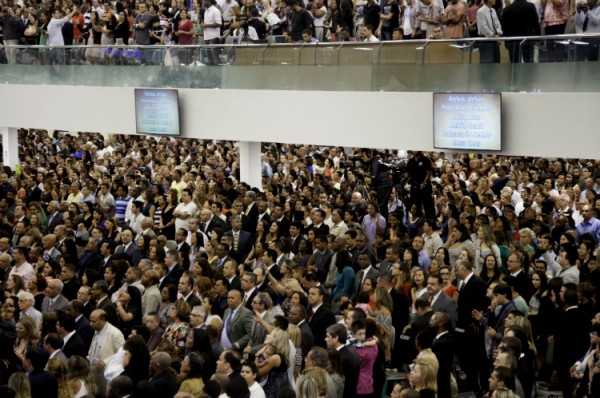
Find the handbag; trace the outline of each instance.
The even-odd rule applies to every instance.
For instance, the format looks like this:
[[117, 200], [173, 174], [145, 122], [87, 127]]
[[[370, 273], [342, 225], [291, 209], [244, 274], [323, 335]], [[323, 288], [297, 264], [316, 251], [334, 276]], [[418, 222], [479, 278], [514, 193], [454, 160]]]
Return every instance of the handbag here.
[[25, 36], [33, 36], [37, 35], [37, 27], [33, 25], [29, 25], [26, 29], [24, 33]]

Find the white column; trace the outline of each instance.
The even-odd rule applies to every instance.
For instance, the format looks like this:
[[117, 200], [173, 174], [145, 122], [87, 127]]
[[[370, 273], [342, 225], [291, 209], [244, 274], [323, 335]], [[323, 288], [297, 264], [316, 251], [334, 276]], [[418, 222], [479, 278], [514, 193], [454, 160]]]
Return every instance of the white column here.
[[257, 142], [239, 141], [240, 153], [240, 180], [247, 183], [252, 187], [258, 187], [262, 192], [261, 165], [261, 143]]
[[0, 134], [2, 135], [3, 153], [3, 164], [10, 167], [14, 171], [16, 165], [20, 163], [19, 160], [18, 135], [16, 128], [4, 127], [0, 127]]

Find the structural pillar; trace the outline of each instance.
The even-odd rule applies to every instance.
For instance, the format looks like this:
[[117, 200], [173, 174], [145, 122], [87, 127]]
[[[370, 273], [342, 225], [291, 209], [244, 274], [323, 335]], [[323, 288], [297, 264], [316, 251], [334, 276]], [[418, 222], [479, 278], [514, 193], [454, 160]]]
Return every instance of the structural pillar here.
[[20, 163], [19, 159], [18, 136], [17, 129], [8, 127], [0, 127], [0, 134], [2, 135], [3, 153], [3, 165], [8, 166], [14, 171], [16, 166]]
[[240, 155], [240, 180], [247, 183], [252, 187], [256, 187], [262, 191], [261, 164], [261, 143], [257, 142], [239, 141]]

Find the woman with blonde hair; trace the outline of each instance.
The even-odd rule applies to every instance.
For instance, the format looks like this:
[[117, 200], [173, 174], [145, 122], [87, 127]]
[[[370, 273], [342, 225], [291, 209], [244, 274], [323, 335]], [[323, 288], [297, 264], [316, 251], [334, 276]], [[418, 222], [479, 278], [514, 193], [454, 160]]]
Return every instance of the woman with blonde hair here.
[[90, 365], [86, 358], [76, 355], [70, 357], [67, 363], [67, 380], [73, 394], [74, 398], [78, 398], [89, 395], [95, 396], [97, 388], [95, 380], [90, 368]]
[[25, 372], [15, 372], [9, 377], [8, 382], [8, 386], [12, 388], [15, 392], [15, 398], [31, 398], [31, 388], [28, 376]]
[[296, 394], [297, 398], [319, 398], [319, 391], [318, 386], [316, 381], [312, 376], [305, 375], [300, 376], [296, 385]]
[[302, 365], [302, 360], [303, 356], [301, 348], [301, 332], [300, 328], [296, 325], [289, 323], [287, 331], [289, 339], [295, 347], [295, 357], [291, 359], [293, 359], [293, 373], [295, 380], [299, 377]]
[[16, 330], [17, 338], [15, 344], [15, 355], [23, 362], [25, 358], [25, 354], [28, 348], [38, 343], [40, 339], [40, 335], [35, 320], [32, 318], [27, 316], [22, 318], [17, 322], [16, 326]]
[[430, 363], [424, 362], [417, 362], [409, 374], [408, 378], [411, 385], [414, 389], [418, 391], [425, 390], [431, 390], [437, 397], [437, 373]]
[[[290, 352], [288, 333], [278, 328], [276, 328], [266, 335], [263, 348], [256, 353], [256, 364], [260, 374], [263, 378], [268, 375], [268, 378], [263, 387], [266, 397], [276, 396], [279, 389], [286, 387], [290, 387], [290, 381], [288, 377], [288, 372]], [[274, 350], [274, 354], [268, 355], [272, 350]]]
[[58, 398], [73, 398], [74, 395], [71, 389], [67, 380], [67, 367], [63, 361], [58, 358], [50, 358], [46, 365], [46, 370], [54, 376], [57, 382], [58, 386]]

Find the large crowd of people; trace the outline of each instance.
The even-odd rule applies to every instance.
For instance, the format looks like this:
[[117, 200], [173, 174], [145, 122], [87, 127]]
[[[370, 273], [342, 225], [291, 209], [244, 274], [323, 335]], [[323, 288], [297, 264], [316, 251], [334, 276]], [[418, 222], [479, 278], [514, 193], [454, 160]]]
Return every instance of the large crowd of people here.
[[[401, 0], [259, 0], [232, 0], [112, 1], [92, 0], [58, 1], [2, 0], [0, 11], [0, 41], [5, 47], [0, 48], [0, 63], [19, 64], [78, 64], [217, 65], [232, 62], [233, 54], [217, 47], [198, 49], [184, 46], [196, 44], [281, 43], [305, 43], [359, 41], [371, 42], [400, 40], [481, 37], [529, 37], [570, 33], [600, 34], [598, 1], [538, 0]], [[535, 41], [523, 42], [519, 40], [505, 42], [511, 62], [560, 61], [567, 59], [568, 47], [552, 39], [538, 47], [540, 54], [535, 55]], [[483, 41], [472, 47], [479, 49], [481, 63], [500, 62], [500, 47], [497, 41]], [[577, 51], [577, 60], [598, 60], [598, 39], [584, 39], [587, 44]], [[140, 46], [173, 45], [173, 48], [130, 50], [123, 46], [134, 44]], [[26, 48], [13, 47], [18, 46], [48, 45], [51, 49]], [[65, 51], [64, 45], [89, 46]]]
[[[595, 257], [600, 236], [600, 178], [598, 161], [413, 152], [281, 144], [262, 144], [261, 188], [239, 181], [239, 151], [235, 142], [23, 130], [19, 131], [20, 165], [0, 169], [0, 395], [39, 398], [152, 396], [229, 398], [328, 397], [456, 397], [460, 391], [495, 398], [535, 398], [537, 381], [562, 389], [564, 397], [597, 396], [600, 389], [600, 320], [597, 296], [600, 274]], [[387, 380], [387, 368], [408, 374], [397, 383]]]

